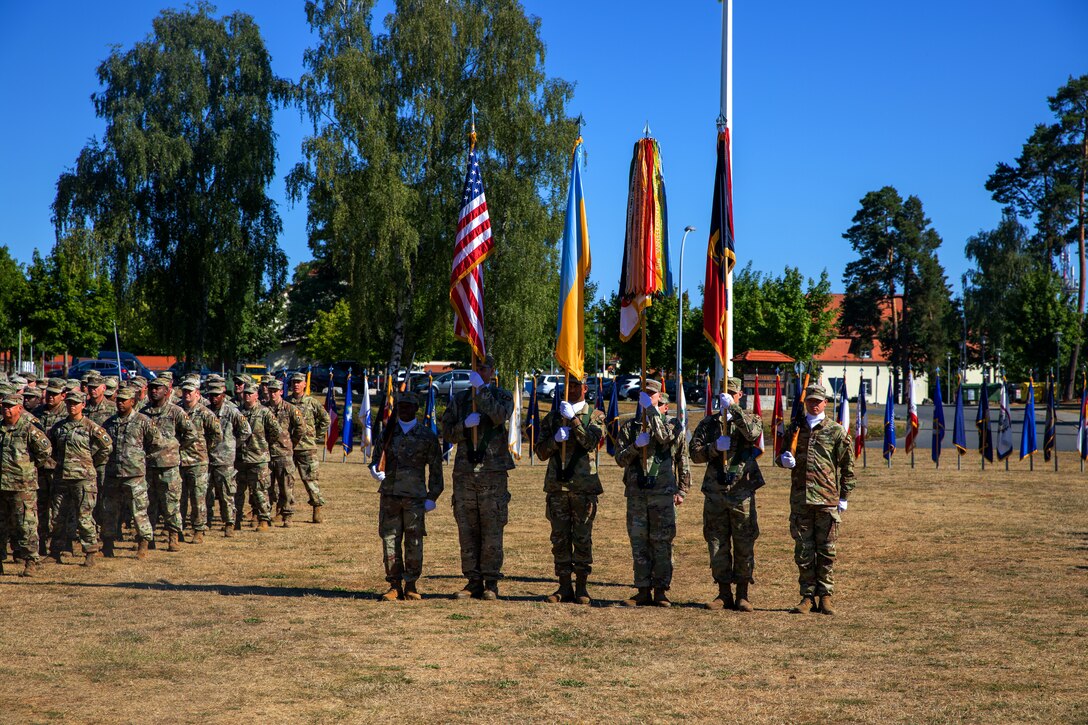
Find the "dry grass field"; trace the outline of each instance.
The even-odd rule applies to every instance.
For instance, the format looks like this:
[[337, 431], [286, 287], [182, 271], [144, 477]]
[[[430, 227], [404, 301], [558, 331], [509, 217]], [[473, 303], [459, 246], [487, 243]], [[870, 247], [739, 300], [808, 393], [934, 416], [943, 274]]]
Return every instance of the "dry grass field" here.
[[[543, 468], [523, 465], [511, 475], [512, 501], [501, 602], [457, 602], [450, 597], [462, 584], [448, 489], [429, 519], [422, 602], [379, 602], [383, 581], [374, 487], [356, 453], [348, 464], [329, 463], [323, 473], [328, 500], [326, 524], [305, 523], [259, 535], [249, 527], [230, 541], [215, 535], [174, 555], [160, 549], [140, 564], [129, 541], [92, 571], [73, 561], [47, 567], [39, 579], [0, 578], [2, 608], [0, 722], [14, 722], [650, 721], [845, 722], [1087, 722], [1088, 703], [1088, 474], [1035, 471], [943, 471], [872, 466], [862, 472], [842, 529], [837, 617], [786, 614], [797, 598], [784, 471], [773, 470], [759, 495], [761, 523], [753, 615], [701, 609], [713, 593], [701, 529], [701, 495], [695, 492], [680, 510], [672, 610], [546, 605], [539, 600], [554, 588], [541, 486]], [[605, 604], [628, 596], [631, 572], [618, 467], [606, 464], [590, 591]]]

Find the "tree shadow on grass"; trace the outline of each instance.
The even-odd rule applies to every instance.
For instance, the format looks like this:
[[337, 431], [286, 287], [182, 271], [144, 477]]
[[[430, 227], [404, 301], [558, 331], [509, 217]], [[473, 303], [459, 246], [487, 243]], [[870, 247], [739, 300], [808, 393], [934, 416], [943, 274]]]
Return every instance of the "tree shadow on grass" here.
[[224, 596], [237, 596], [304, 597], [309, 596], [332, 599], [380, 600], [379, 593], [372, 591], [355, 591], [335, 588], [329, 589], [313, 587], [277, 587], [261, 585], [197, 584], [177, 584], [162, 580], [155, 582], [127, 582], [105, 583], [83, 582], [42, 582], [42, 584], [87, 588], [111, 588], [152, 591], [179, 592], [201, 592], [218, 594]]

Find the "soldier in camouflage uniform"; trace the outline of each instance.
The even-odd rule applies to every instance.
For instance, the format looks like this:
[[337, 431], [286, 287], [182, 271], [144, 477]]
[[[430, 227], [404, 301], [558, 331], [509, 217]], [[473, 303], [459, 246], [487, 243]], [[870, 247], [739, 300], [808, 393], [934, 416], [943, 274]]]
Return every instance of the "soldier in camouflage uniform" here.
[[209, 471], [210, 485], [219, 504], [221, 518], [224, 524], [224, 537], [233, 537], [236, 515], [235, 503], [236, 487], [235, 478], [236, 474], [235, 463], [237, 452], [242, 449], [252, 432], [247, 419], [231, 401], [227, 400], [225, 383], [217, 382], [208, 385], [209, 410], [219, 418], [222, 440], [209, 450]]
[[665, 607], [672, 606], [666, 593], [670, 587], [673, 570], [672, 544], [676, 531], [676, 507], [681, 505], [690, 487], [690, 472], [684, 432], [677, 418], [667, 418], [668, 400], [658, 380], [646, 379], [640, 394], [641, 418], [633, 418], [623, 424], [618, 435], [616, 461], [624, 470], [625, 495], [627, 502], [627, 527], [632, 549], [636, 595], [623, 602], [624, 606], [656, 605]]
[[293, 453], [294, 447], [305, 434], [307, 425], [304, 417], [298, 408], [284, 400], [282, 383], [277, 379], [271, 379], [267, 386], [269, 398], [267, 407], [274, 415], [280, 428], [280, 435], [275, 439], [269, 441], [270, 469], [270, 506], [275, 505], [277, 513], [281, 517], [284, 528], [288, 527], [294, 511], [294, 476]]
[[[1, 402], [3, 423], [0, 427], [0, 530], [7, 529], [13, 539], [13, 551], [15, 558], [24, 560], [24, 569], [20, 576], [34, 576], [39, 566], [38, 472], [51, 462], [52, 447], [47, 436], [33, 421], [32, 416], [24, 412], [21, 395], [4, 395]], [[4, 535], [3, 544], [6, 549], [8, 536]], [[0, 574], [4, 570], [0, 563]]]
[[791, 422], [784, 434], [786, 442], [796, 440], [794, 451], [786, 450], [778, 457], [782, 467], [791, 469], [790, 528], [795, 544], [795, 560], [798, 567], [801, 601], [789, 611], [793, 613], [821, 612], [830, 615], [835, 613], [832, 598], [834, 587], [833, 567], [842, 512], [847, 509], [847, 498], [856, 483], [849, 437], [843, 427], [823, 414], [828, 396], [821, 385], [809, 385], [805, 391], [805, 420]]
[[[180, 448], [193, 445], [197, 434], [187, 414], [178, 406], [170, 402], [170, 389], [168, 380], [163, 377], [150, 381], [148, 391], [150, 401], [141, 412], [151, 419], [160, 434], [162, 443], [148, 456], [146, 472], [150, 497], [149, 516], [152, 526], [157, 526], [160, 516], [163, 520], [168, 542], [168, 551], [178, 551], [182, 524], [180, 510], [181, 491], [180, 458]], [[153, 539], [150, 548], [155, 548]]]
[[200, 402], [199, 376], [196, 381], [187, 379], [181, 386], [182, 396], [181, 407], [189, 417], [196, 434], [191, 444], [180, 449], [180, 471], [182, 482], [182, 521], [189, 515], [194, 532], [191, 544], [202, 544], [208, 524], [208, 516], [206, 499], [209, 482], [209, 451], [220, 443], [223, 436], [218, 416]]
[[244, 405], [245, 401], [244, 396], [244, 389], [246, 385], [253, 383], [251, 376], [244, 374], [240, 374], [233, 378], [234, 391], [232, 397], [233, 402], [241, 409]]
[[[82, 376], [82, 387], [86, 395], [87, 400], [84, 410], [84, 415], [101, 427], [108, 418], [116, 413], [117, 405], [106, 397], [106, 378], [96, 371], [91, 370]], [[99, 495], [94, 514], [95, 520], [101, 529], [102, 521], [102, 496]], [[101, 494], [104, 481], [104, 465], [98, 467], [96, 472], [98, 489]]]
[[149, 500], [146, 473], [147, 456], [164, 446], [162, 437], [150, 418], [136, 411], [137, 390], [133, 385], [119, 388], [116, 397], [118, 412], [105, 421], [104, 428], [113, 440], [113, 448], [105, 468], [105, 483], [101, 493], [103, 523], [102, 528], [103, 552], [106, 557], [114, 556], [114, 541], [119, 538], [122, 515], [126, 508], [137, 528], [137, 559], [145, 559], [150, 542], [154, 539], [154, 531], [148, 514]]
[[54, 459], [57, 463], [50, 517], [53, 522], [50, 545], [50, 554], [59, 564], [63, 546], [67, 541], [67, 519], [74, 510], [77, 516], [78, 534], [86, 557], [84, 566], [93, 566], [99, 547], [96, 527], [92, 516], [97, 498], [97, 483], [96, 468], [104, 465], [112, 449], [112, 441], [104, 430], [83, 414], [86, 397], [82, 392], [72, 391], [66, 395], [65, 400], [68, 416], [53, 426], [49, 433]]
[[[38, 493], [39, 553], [44, 556], [52, 527], [50, 516], [50, 509], [55, 466], [55, 462], [51, 459], [38, 469]], [[50, 378], [44, 393], [44, 402], [33, 411], [43, 431], [48, 432], [57, 423], [67, 417], [67, 410], [64, 403], [65, 383], [62, 378]]]
[[110, 376], [105, 376], [105, 398], [111, 402], [116, 403], [115, 397], [119, 387], [119, 381], [117, 377], [112, 375]]
[[[548, 461], [544, 485], [546, 496], [546, 514], [551, 526], [552, 553], [559, 584], [558, 590], [546, 598], [548, 603], [571, 602], [587, 605], [592, 601], [587, 589], [587, 580], [592, 568], [592, 529], [597, 510], [598, 497], [603, 491], [597, 468], [596, 453], [604, 432], [604, 413], [587, 405], [585, 401], [586, 384], [572, 377], [567, 387], [569, 399], [560, 403], [559, 408], [548, 413], [542, 422], [534, 452], [541, 461]], [[572, 589], [572, 573], [577, 579]]]
[[493, 600], [498, 598], [498, 580], [502, 577], [503, 549], [503, 532], [508, 519], [508, 471], [515, 466], [507, 445], [506, 424], [513, 410], [513, 395], [493, 384], [494, 360], [489, 354], [480, 368], [471, 375], [472, 389], [455, 394], [442, 417], [444, 441], [457, 445], [453, 476], [453, 509], [458, 528], [463, 573], [469, 583], [455, 596], [462, 599], [472, 597]]
[[[750, 584], [754, 582], [754, 546], [759, 534], [755, 490], [763, 486], [764, 480], [755, 458], [760, 453], [756, 444], [763, 432], [762, 421], [739, 404], [742, 391], [741, 379], [729, 377], [726, 393], [720, 395], [719, 412], [704, 418], [699, 424], [689, 445], [689, 452], [692, 463], [707, 463], [701, 490], [704, 494], [703, 533], [708, 545], [712, 575], [718, 587], [718, 594], [706, 607], [713, 610], [726, 608], [744, 612], [752, 611], [749, 596]], [[736, 600], [733, 595], [731, 584], [736, 584]]]
[[306, 432], [294, 447], [293, 458], [300, 478], [309, 496], [309, 503], [313, 511], [313, 523], [320, 523], [322, 519], [322, 508], [325, 502], [318, 484], [318, 472], [320, 460], [318, 452], [326, 439], [330, 423], [330, 416], [321, 403], [305, 393], [306, 375], [296, 371], [290, 378], [291, 396], [287, 399], [301, 411], [307, 423]]
[[257, 387], [248, 383], [243, 390], [244, 402], [242, 412], [252, 431], [244, 446], [239, 447], [238, 485], [235, 498], [236, 514], [234, 529], [240, 530], [243, 507], [248, 492], [251, 506], [258, 518], [257, 532], [269, 531], [271, 512], [268, 496], [269, 480], [270, 442], [278, 439], [282, 433], [275, 416], [270, 410], [259, 403]]
[[435, 508], [435, 502], [443, 491], [442, 448], [437, 436], [428, 426], [420, 424], [416, 417], [419, 406], [419, 399], [411, 392], [401, 392], [397, 401], [397, 420], [389, 422], [380, 445], [376, 445], [369, 470], [373, 478], [379, 482], [380, 499], [378, 529], [383, 545], [385, 571], [390, 587], [381, 597], [390, 602], [397, 599], [418, 600], [422, 598], [416, 582], [421, 575], [423, 562], [423, 538], [426, 534], [425, 514]]
[[[23, 392], [23, 407], [25, 412], [31, 413], [41, 404], [42, 398], [42, 390], [35, 387], [27, 386]], [[36, 415], [34, 420], [37, 420]]]
[[137, 375], [132, 379], [131, 384], [135, 392], [135, 404], [138, 411], [141, 409], [147, 398], [148, 380], [142, 376]]

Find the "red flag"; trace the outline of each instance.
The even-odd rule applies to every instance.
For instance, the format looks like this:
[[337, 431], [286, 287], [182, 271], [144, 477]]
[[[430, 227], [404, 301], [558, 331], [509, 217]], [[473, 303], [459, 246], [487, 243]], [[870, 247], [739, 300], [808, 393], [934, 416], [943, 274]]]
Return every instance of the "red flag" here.
[[908, 417], [908, 421], [905, 445], [905, 452], [909, 454], [914, 449], [920, 425], [917, 411], [917, 407], [913, 395], [913, 375], [912, 371], [908, 370], [906, 385]]
[[454, 336], [468, 343], [477, 357], [482, 358], [486, 355], [484, 339], [482, 263], [493, 250], [493, 242], [489, 217], [479, 165], [473, 145], [470, 149], [456, 234], [451, 275], [450, 301], [455, 313]]
[[755, 384], [753, 412], [761, 427], [760, 435], [754, 446], [758, 449], [757, 457], [762, 455], [765, 447], [764, 434], [762, 430], [762, 409], [758, 373], [755, 378]]
[[703, 320], [704, 334], [714, 348], [723, 367], [727, 368], [727, 331], [728, 295], [727, 276], [735, 264], [734, 229], [731, 198], [730, 135], [729, 129], [725, 128], [719, 134], [717, 144], [717, 157], [704, 289]]
[[772, 429], [774, 449], [774, 453], [776, 460], [783, 450], [783, 444], [785, 436], [784, 421], [784, 402], [782, 395], [781, 379], [780, 375], [776, 371], [775, 393], [773, 410], [772, 415]]

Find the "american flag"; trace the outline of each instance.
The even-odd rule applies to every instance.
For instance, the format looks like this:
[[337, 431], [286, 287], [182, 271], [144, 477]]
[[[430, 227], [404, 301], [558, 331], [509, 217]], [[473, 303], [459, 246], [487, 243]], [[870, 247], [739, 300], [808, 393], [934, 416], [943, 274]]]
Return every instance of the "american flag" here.
[[473, 149], [469, 151], [468, 164], [457, 227], [451, 276], [450, 300], [455, 312], [454, 336], [468, 343], [476, 356], [482, 358], [486, 355], [483, 326], [483, 291], [481, 262], [491, 253], [493, 246], [490, 222], [477, 155]]

